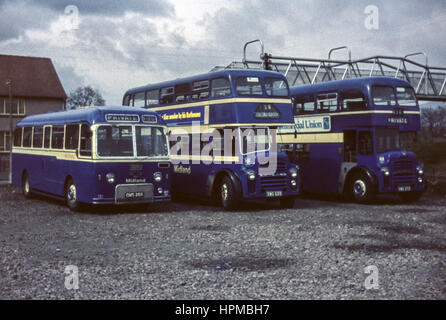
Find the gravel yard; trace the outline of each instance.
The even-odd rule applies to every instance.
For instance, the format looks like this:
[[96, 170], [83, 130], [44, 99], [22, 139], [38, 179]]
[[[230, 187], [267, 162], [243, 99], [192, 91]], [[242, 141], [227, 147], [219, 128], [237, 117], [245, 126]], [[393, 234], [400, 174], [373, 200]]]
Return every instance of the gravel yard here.
[[[92, 207], [81, 213], [73, 213], [61, 202], [39, 197], [26, 201], [18, 189], [5, 186], [0, 186], [0, 299], [446, 299], [446, 199], [438, 196], [425, 196], [418, 203], [407, 205], [392, 197], [379, 199], [377, 205], [358, 205], [330, 199], [300, 198], [293, 209], [281, 209], [273, 202], [245, 203], [238, 212], [224, 212], [218, 207], [194, 200], [158, 205], [146, 211], [140, 207]], [[71, 264], [78, 268], [79, 289], [67, 290], [65, 268]], [[366, 289], [367, 278], [376, 275], [375, 288]], [[367, 266], [377, 266], [376, 273], [365, 273]]]

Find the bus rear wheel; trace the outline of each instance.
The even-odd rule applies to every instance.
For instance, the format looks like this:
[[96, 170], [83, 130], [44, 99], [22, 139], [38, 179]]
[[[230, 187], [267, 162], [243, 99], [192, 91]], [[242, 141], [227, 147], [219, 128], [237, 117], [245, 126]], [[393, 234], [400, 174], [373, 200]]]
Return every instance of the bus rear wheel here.
[[237, 194], [235, 187], [231, 179], [227, 176], [225, 176], [222, 180], [220, 186], [220, 195], [221, 203], [224, 209], [227, 210], [234, 210], [238, 208], [240, 204], [240, 195]]
[[398, 194], [402, 202], [406, 203], [410, 203], [418, 201], [422, 195], [423, 192], [419, 191], [411, 191], [413, 192], [408, 192], [400, 193]]
[[78, 211], [81, 209], [81, 205], [79, 201], [78, 200], [78, 195], [77, 188], [73, 180], [69, 179], [67, 182], [66, 187], [65, 197], [67, 205], [71, 211]]
[[355, 202], [360, 203], [368, 203], [372, 202], [375, 197], [375, 193], [371, 182], [369, 178], [364, 173], [360, 173], [354, 175], [350, 182], [349, 187], [349, 192], [351, 197]]
[[23, 174], [22, 181], [22, 192], [24, 196], [24, 197], [28, 199], [32, 197], [32, 195], [29, 180], [28, 174], [26, 172]]

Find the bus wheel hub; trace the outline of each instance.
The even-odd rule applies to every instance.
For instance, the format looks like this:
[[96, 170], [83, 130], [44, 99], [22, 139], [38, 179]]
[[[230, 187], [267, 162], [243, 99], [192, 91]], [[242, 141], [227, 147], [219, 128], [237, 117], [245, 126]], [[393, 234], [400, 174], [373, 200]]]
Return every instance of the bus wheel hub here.
[[366, 186], [364, 182], [365, 181], [360, 180], [356, 180], [358, 181], [355, 181], [353, 186], [354, 194], [361, 197], [365, 195], [366, 191]]

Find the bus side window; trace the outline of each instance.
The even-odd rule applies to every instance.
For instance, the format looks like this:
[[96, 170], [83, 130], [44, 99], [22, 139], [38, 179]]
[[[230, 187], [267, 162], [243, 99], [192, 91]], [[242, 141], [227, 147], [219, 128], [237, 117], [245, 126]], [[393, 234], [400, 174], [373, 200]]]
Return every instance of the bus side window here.
[[345, 92], [341, 93], [341, 107], [343, 111], [355, 110], [359, 110], [367, 108], [366, 107], [366, 103], [364, 95], [359, 91], [355, 92]]
[[43, 127], [34, 127], [33, 140], [33, 148], [42, 148], [43, 142]]
[[32, 127], [26, 127], [24, 128], [23, 139], [23, 147], [31, 147], [32, 139]]
[[317, 108], [318, 112], [332, 112], [337, 111], [337, 93], [330, 93], [326, 94], [322, 94], [317, 96]]
[[364, 155], [369, 155], [373, 153], [373, 148], [372, 133], [369, 131], [360, 131], [358, 137], [358, 146], [359, 154]]
[[21, 147], [22, 145], [22, 134], [23, 128], [16, 128], [14, 132], [14, 137], [13, 146], [16, 147]]
[[147, 98], [146, 102], [146, 106], [151, 106], [158, 105], [159, 103], [159, 90], [157, 89], [153, 90], [151, 90], [146, 92]]
[[173, 103], [174, 99], [174, 91], [173, 87], [168, 87], [166, 88], [161, 88], [160, 97], [160, 104], [169, 104]]
[[175, 86], [175, 101], [178, 102], [185, 102], [189, 101], [191, 95], [191, 91], [190, 84], [188, 83], [183, 83]]
[[313, 96], [306, 96], [302, 97], [296, 97], [294, 101], [295, 101], [295, 106], [294, 110], [295, 114], [309, 113], [313, 113], [315, 109], [314, 98]]
[[130, 106], [130, 95], [126, 95], [124, 98], [123, 105], [126, 106]]
[[133, 104], [134, 107], [144, 107], [145, 105], [145, 92], [139, 92], [141, 93], [137, 93], [134, 95]]
[[46, 126], [45, 128], [44, 126], [44, 147], [45, 149], [49, 149], [50, 147], [51, 129], [51, 127], [50, 126]]
[[54, 149], [63, 149], [64, 141], [64, 126], [53, 126], [52, 130], [51, 141], [51, 148]]
[[79, 125], [68, 125], [66, 126], [65, 145], [65, 149], [69, 150], [73, 150], [77, 149], [78, 145], [79, 133]]
[[85, 124], [84, 123], [81, 127], [81, 134], [80, 149], [79, 154], [82, 156], [91, 157], [92, 153], [91, 146], [91, 131], [89, 126]]
[[206, 99], [209, 97], [209, 80], [200, 80], [202, 81], [197, 81], [192, 83], [192, 98], [193, 100]]
[[211, 80], [211, 96], [214, 97], [219, 97], [228, 96], [231, 94], [229, 81], [225, 78], [220, 78], [216, 79]]

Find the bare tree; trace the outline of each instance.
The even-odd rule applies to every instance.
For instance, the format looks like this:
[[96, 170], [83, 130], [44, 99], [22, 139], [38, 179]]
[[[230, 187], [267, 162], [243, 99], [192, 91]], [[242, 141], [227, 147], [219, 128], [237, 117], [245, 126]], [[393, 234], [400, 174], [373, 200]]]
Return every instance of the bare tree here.
[[100, 93], [97, 89], [93, 89], [90, 85], [85, 87], [81, 87], [77, 88], [74, 92], [71, 92], [67, 100], [67, 109], [75, 109], [84, 106], [101, 106], [105, 105], [105, 101]]
[[436, 108], [428, 108], [422, 109], [421, 114], [421, 123], [423, 127], [427, 130], [432, 140], [433, 138], [444, 135], [446, 132], [446, 108], [439, 106]]

